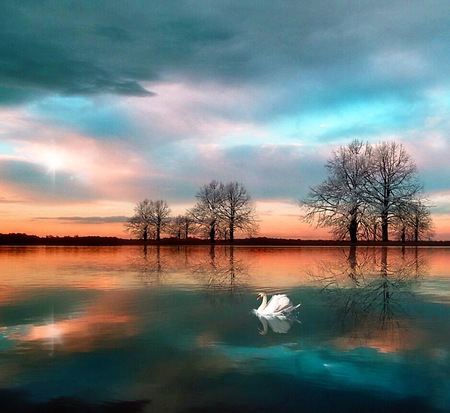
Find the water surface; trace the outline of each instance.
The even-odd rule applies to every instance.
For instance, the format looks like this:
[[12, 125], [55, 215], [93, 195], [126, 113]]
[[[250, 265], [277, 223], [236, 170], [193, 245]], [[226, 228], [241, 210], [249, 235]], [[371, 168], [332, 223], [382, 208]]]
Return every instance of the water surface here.
[[[281, 409], [286, 412], [450, 412], [450, 248], [363, 248], [147, 247], [0, 247], [0, 403], [2, 412], [33, 411], [153, 412], [272, 411]], [[257, 306], [256, 295], [261, 291], [268, 293], [287, 293], [293, 302], [303, 304], [289, 320], [258, 319], [251, 311]]]

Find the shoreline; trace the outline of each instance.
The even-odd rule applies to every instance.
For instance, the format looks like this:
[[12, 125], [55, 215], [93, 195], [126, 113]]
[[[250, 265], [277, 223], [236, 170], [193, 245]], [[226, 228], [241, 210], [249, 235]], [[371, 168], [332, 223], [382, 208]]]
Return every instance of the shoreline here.
[[446, 241], [420, 241], [416, 242], [410, 241], [403, 242], [399, 241], [390, 241], [386, 242], [378, 241], [359, 241], [353, 244], [349, 241], [289, 239], [261, 237], [240, 239], [236, 239], [232, 242], [228, 241], [219, 240], [213, 243], [208, 240], [194, 238], [184, 239], [166, 238], [159, 241], [153, 240], [146, 241], [133, 239], [126, 239], [115, 237], [87, 236], [68, 236], [58, 237], [54, 236], [40, 237], [35, 235], [19, 234], [0, 234], [0, 246], [112, 246], [143, 245], [152, 246], [245, 246], [265, 247], [288, 246], [323, 246], [327, 247], [352, 246], [363, 246], [368, 247], [372, 246], [385, 247], [391, 246], [402, 247], [450, 247], [450, 240]]

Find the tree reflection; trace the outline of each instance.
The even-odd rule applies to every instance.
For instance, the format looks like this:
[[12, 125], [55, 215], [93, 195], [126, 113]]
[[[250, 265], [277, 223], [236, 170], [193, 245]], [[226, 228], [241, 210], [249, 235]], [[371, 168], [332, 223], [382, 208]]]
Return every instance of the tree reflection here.
[[137, 272], [142, 283], [148, 285], [160, 285], [165, 283], [171, 274], [185, 275], [187, 282], [191, 278], [205, 288], [207, 295], [215, 300], [225, 297], [235, 299], [241, 296], [245, 284], [243, 280], [248, 276], [251, 267], [249, 259], [241, 257], [237, 258], [234, 247], [217, 247], [213, 245], [209, 249], [181, 246], [176, 248], [155, 246], [150, 247], [144, 246], [143, 250], [137, 255], [132, 257], [130, 267]]
[[138, 272], [141, 282], [145, 284], [162, 284], [165, 271], [165, 262], [161, 255], [161, 250], [160, 246], [152, 247], [150, 250], [145, 244], [142, 251], [138, 256], [132, 257], [131, 268]]
[[407, 333], [408, 322], [407, 303], [413, 296], [414, 287], [427, 272], [428, 266], [427, 260], [418, 248], [411, 249], [367, 248], [358, 248], [354, 246], [349, 249], [341, 249], [332, 260], [318, 263], [317, 271], [312, 271], [311, 274], [320, 287], [321, 293], [337, 312], [342, 333], [355, 345], [365, 345], [394, 349], [399, 347], [400, 342]]
[[244, 279], [248, 276], [251, 265], [247, 259], [235, 257], [235, 250], [233, 246], [222, 248], [216, 248], [213, 244], [209, 250], [209, 255], [192, 265], [192, 273], [200, 279], [205, 288], [207, 294], [213, 301], [219, 301], [224, 299], [235, 300], [240, 298], [245, 287]]

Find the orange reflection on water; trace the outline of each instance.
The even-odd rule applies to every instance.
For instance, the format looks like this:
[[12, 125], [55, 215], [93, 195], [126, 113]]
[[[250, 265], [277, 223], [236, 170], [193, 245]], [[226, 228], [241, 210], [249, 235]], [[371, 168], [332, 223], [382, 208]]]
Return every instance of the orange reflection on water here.
[[137, 320], [136, 316], [129, 314], [129, 303], [132, 298], [128, 292], [115, 292], [105, 294], [85, 307], [83, 315], [54, 322], [53, 315], [45, 324], [29, 326], [26, 332], [16, 331], [9, 335], [11, 339], [21, 342], [38, 342], [47, 347], [51, 345], [53, 349], [64, 352], [87, 352], [98, 346], [113, 346], [115, 341], [136, 335], [138, 331]]
[[339, 337], [333, 341], [336, 348], [344, 350], [350, 350], [361, 347], [368, 347], [377, 349], [380, 353], [389, 353], [415, 349], [423, 344], [424, 334], [420, 330], [414, 329], [410, 326], [404, 323], [398, 324], [402, 320], [393, 320], [392, 325], [381, 327], [376, 321], [365, 325], [358, 326], [358, 328], [344, 336]]

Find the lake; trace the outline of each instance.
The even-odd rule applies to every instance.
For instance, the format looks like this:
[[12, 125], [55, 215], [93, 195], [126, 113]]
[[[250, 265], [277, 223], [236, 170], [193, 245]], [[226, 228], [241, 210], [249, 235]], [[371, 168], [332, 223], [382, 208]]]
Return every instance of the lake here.
[[[257, 412], [450, 412], [450, 248], [308, 247], [146, 247], [5, 247], [0, 247], [0, 412], [7, 412]], [[289, 319], [260, 319], [251, 311], [259, 305], [256, 296], [262, 291], [271, 294], [286, 293], [294, 304], [302, 304]]]

